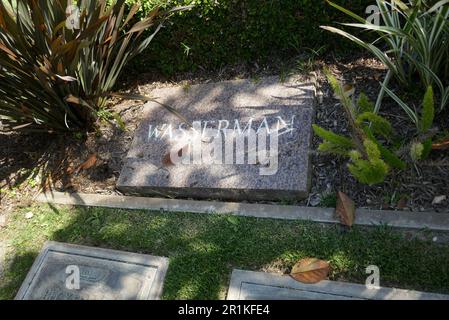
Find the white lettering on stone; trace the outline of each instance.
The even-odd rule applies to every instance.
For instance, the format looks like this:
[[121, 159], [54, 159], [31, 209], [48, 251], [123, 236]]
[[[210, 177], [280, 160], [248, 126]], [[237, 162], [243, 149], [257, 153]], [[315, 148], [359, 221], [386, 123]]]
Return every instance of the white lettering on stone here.
[[237, 119], [234, 120], [234, 131], [237, 130], [237, 133], [240, 134], [245, 134], [248, 130], [252, 129], [252, 124], [254, 120], [253, 118], [250, 118], [247, 123], [247, 124], [243, 130], [242, 130], [240, 125], [240, 121]]
[[[283, 134], [288, 133], [292, 134], [292, 133], [295, 129], [295, 125], [294, 127], [295, 121], [295, 115], [293, 115], [290, 120], [290, 122], [286, 122], [281, 116], [277, 116], [278, 121], [276, 130], [278, 133], [282, 131]], [[282, 130], [283, 128], [283, 132]]]
[[162, 139], [168, 135], [169, 139], [172, 140], [173, 138], [173, 128], [171, 124], [170, 124], [168, 125], [167, 125], [161, 137], [161, 139]]
[[[218, 134], [221, 134], [222, 131], [225, 135], [226, 133], [226, 131], [224, 130], [228, 129], [229, 125], [230, 124], [228, 120], [219, 120], [218, 123]], [[224, 124], [226, 125], [223, 125]]]
[[166, 125], [167, 124], [163, 124], [162, 127], [162, 129], [160, 129], [156, 126], [155, 125], [154, 129], [152, 125], [149, 126], [148, 135], [148, 140], [152, 140], [150, 139], [154, 138], [158, 139], [162, 131]]
[[[217, 135], [219, 133], [224, 135], [224, 138], [232, 129], [236, 135], [248, 135], [253, 130], [254, 118], [249, 118], [244, 127], [240, 120], [236, 119], [233, 120], [233, 126], [231, 126], [231, 121], [224, 119], [216, 120], [194, 121], [191, 128], [187, 128], [185, 123], [182, 123], [175, 129], [172, 124], [165, 123], [158, 126], [149, 125], [148, 134], [148, 141], [156, 139], [166, 139], [170, 141], [176, 140], [178, 141], [184, 139], [192, 134], [200, 134], [203, 138], [208, 135], [206, 133], [208, 129], [218, 130]], [[295, 129], [295, 114], [288, 121], [280, 116], [277, 116], [273, 119], [263, 117], [255, 132], [257, 134], [263, 130], [269, 135], [276, 131], [279, 135], [288, 133], [292, 134]], [[272, 126], [269, 125], [271, 121]]]
[[258, 133], [262, 130], [266, 130], [266, 134], [270, 134], [270, 127], [269, 125], [266, 117], [264, 117], [263, 120], [259, 126], [259, 127], [256, 132], [257, 133]]
[[185, 123], [181, 123], [178, 127], [178, 130], [176, 131], [177, 135], [175, 137], [176, 140], [183, 140], [187, 137], [187, 133], [185, 128], [183, 128], [187, 125]]

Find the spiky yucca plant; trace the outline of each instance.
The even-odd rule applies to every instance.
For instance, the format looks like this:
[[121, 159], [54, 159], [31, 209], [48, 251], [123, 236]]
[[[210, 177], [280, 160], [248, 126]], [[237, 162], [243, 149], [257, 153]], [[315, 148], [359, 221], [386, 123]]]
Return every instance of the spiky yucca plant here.
[[[133, 58], [147, 48], [153, 38], [160, 29], [164, 20], [174, 11], [187, 9], [184, 7], [162, 12], [157, 7], [143, 20], [135, 22], [133, 18], [140, 5], [135, 5], [125, 14], [125, 0], [118, 0], [109, 5], [106, 0], [78, 0], [79, 12], [79, 29], [70, 29], [66, 27], [67, 9], [71, 2], [66, 0], [5, 0], [0, 2], [0, 120], [3, 125], [3, 130], [32, 130], [59, 131], [91, 129], [124, 67]], [[144, 36], [144, 30], [154, 26], [152, 35]]]
[[[404, 87], [409, 88], [420, 82], [423, 89], [432, 86], [438, 90], [440, 111], [449, 104], [449, 44], [449, 0], [376, 0], [376, 4], [379, 10], [380, 25], [371, 22], [349, 10], [333, 2], [326, 0], [329, 4], [357, 21], [359, 23], [344, 23], [343, 25], [377, 33], [379, 36], [377, 40], [371, 43], [363, 40], [344, 30], [330, 26], [322, 26], [322, 28], [345, 37], [368, 50], [380, 60], [389, 70], [384, 82], [383, 88], [380, 92], [375, 111], [378, 112], [385, 92], [389, 93], [388, 88], [389, 81], [393, 77]], [[416, 118], [416, 112], [410, 110], [405, 110], [409, 116], [411, 111]], [[415, 76], [420, 80], [417, 82]]]

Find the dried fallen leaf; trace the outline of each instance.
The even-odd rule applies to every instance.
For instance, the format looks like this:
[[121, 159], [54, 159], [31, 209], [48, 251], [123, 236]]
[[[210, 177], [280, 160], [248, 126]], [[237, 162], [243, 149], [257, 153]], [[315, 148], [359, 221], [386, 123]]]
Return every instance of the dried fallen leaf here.
[[446, 141], [445, 141], [437, 143], [432, 144], [432, 149], [435, 150], [442, 150], [449, 149], [449, 140], [448, 140]]
[[[343, 84], [342, 88], [343, 90], [343, 94], [348, 97], [351, 97], [355, 92], [355, 87], [351, 84]], [[334, 94], [334, 98], [336, 99], [340, 99], [340, 98], [335, 92]]]
[[89, 156], [87, 160], [80, 165], [79, 166], [76, 170], [75, 173], [79, 173], [81, 170], [85, 170], [89, 169], [95, 165], [98, 159], [97, 158], [95, 154], [93, 154]]
[[329, 263], [326, 261], [320, 260], [316, 258], [305, 258], [296, 263], [291, 272], [290, 275], [292, 278], [300, 282], [310, 284], [317, 283], [325, 279], [329, 273], [330, 267]]
[[406, 197], [402, 197], [398, 202], [396, 206], [399, 209], [403, 209], [407, 207], [407, 202], [408, 202]]
[[344, 92], [348, 97], [353, 95], [355, 92], [355, 87], [353, 85], [349, 84], [344, 84], [343, 87]]
[[66, 170], [66, 173], [70, 175], [74, 173], [75, 171], [76, 170], [72, 167], [68, 167]]
[[352, 226], [355, 218], [355, 203], [344, 193], [339, 191], [337, 195], [336, 213], [337, 213], [340, 218], [341, 223], [350, 227]]

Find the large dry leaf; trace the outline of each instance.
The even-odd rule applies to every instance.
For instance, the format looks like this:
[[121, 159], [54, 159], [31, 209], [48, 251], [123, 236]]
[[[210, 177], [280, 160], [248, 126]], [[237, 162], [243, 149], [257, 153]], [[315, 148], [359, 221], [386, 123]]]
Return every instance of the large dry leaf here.
[[303, 283], [312, 284], [317, 283], [327, 278], [330, 268], [329, 262], [314, 258], [305, 258], [296, 263], [291, 272], [290, 276], [294, 279], [298, 281]]
[[340, 218], [341, 223], [350, 227], [353, 225], [355, 218], [355, 203], [344, 193], [339, 191], [337, 197], [336, 212], [337, 214]]
[[408, 201], [406, 197], [401, 197], [398, 202], [396, 206], [399, 209], [405, 209], [407, 207]]
[[98, 160], [96, 155], [95, 154], [91, 154], [85, 162], [84, 162], [77, 168], [76, 173], [80, 172], [81, 170], [85, 170], [89, 169], [95, 165], [97, 161]]
[[442, 150], [449, 149], [449, 140], [448, 140], [441, 142], [432, 144], [432, 149], [435, 150]]
[[73, 174], [75, 172], [75, 168], [73, 166], [69, 166], [66, 170], [66, 173], [69, 175]]

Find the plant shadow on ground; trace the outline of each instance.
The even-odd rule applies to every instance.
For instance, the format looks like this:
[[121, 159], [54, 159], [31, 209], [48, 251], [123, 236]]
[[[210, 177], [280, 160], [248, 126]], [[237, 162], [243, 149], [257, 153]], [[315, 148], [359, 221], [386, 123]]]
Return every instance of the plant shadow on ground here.
[[[88, 192], [107, 189], [111, 191], [114, 189], [114, 183], [122, 165], [122, 159], [126, 152], [132, 135], [132, 131], [124, 131], [114, 125], [100, 126], [99, 131], [88, 133], [88, 137], [75, 138], [71, 133], [60, 134], [16, 132], [6, 134], [0, 133], [0, 208], [4, 209], [11, 202], [16, 202], [20, 205], [26, 204], [26, 195], [34, 194], [40, 191], [53, 190], [61, 190], [65, 191], [76, 190], [83, 186], [83, 191]], [[94, 167], [78, 173], [73, 172], [78, 166], [89, 158], [93, 154], [97, 155], [97, 161]], [[15, 191], [21, 194], [14, 199], [10, 194]]]
[[369, 228], [354, 227], [351, 231], [337, 225], [324, 225], [308, 222], [288, 221], [219, 215], [156, 212], [93, 208], [50, 207], [42, 205], [26, 209], [35, 212], [31, 220], [24, 219], [24, 211], [14, 213], [11, 224], [6, 228], [5, 239], [13, 249], [8, 255], [8, 264], [0, 290], [0, 299], [13, 298], [44, 242], [49, 240], [170, 257], [170, 265], [164, 284], [163, 299], [216, 299], [225, 298], [230, 275], [233, 268], [274, 272], [288, 272], [297, 260], [309, 256], [329, 260], [332, 267], [330, 279], [364, 283], [366, 277], [365, 268], [370, 265], [378, 265], [381, 273], [381, 285], [445, 293], [449, 293], [449, 246], [437, 244], [401, 233], [385, 227]]

